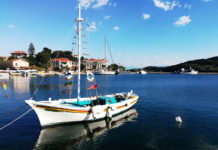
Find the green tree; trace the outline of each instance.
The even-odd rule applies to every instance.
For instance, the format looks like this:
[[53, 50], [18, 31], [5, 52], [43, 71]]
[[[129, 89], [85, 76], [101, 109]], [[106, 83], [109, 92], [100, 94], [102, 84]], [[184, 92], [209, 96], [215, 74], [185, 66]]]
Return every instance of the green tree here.
[[4, 60], [4, 58], [2, 57], [0, 57], [0, 62], [3, 62]]
[[86, 68], [84, 64], [79, 65], [81, 66], [81, 70], [85, 70]]
[[35, 48], [33, 44], [34, 43], [30, 43], [28, 50], [29, 57], [30, 56], [35, 56]]
[[51, 59], [60, 58], [68, 58], [69, 60], [76, 61], [77, 59], [75, 56], [74, 58], [71, 51], [69, 51], [57, 50], [53, 52], [51, 57], [53, 58]]
[[119, 66], [116, 64], [110, 64], [112, 65], [108, 66], [108, 69], [113, 71], [117, 71]]
[[117, 70], [124, 71], [125, 71], [125, 67], [123, 66], [122, 66], [115, 64], [110, 64], [112, 65], [108, 66], [108, 69], [114, 71], [119, 71]]
[[36, 65], [47, 69], [50, 67], [50, 62], [52, 51], [52, 50], [46, 47], [42, 49], [44, 50], [43, 51], [38, 53], [36, 56]]
[[17, 59], [17, 57], [10, 56], [8, 59], [9, 60]]
[[31, 66], [36, 65], [36, 59], [33, 55], [29, 55], [31, 56], [27, 57], [27, 61], [29, 61], [30, 65]]

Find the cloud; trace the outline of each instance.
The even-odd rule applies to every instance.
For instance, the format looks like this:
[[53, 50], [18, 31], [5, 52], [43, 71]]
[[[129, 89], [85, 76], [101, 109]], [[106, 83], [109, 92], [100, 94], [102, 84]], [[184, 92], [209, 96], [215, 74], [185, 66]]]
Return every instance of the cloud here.
[[89, 32], [93, 32], [97, 30], [96, 22], [93, 21], [88, 27], [87, 30]]
[[109, 6], [112, 7], [116, 7], [117, 5], [117, 3], [109, 3]]
[[104, 6], [108, 4], [109, 0], [97, 0], [96, 4], [93, 5], [92, 8], [98, 8]]
[[8, 28], [11, 29], [13, 29], [17, 26], [10, 24], [12, 25], [8, 25]]
[[111, 18], [111, 16], [104, 16], [104, 19], [107, 20]]
[[86, 9], [91, 6], [91, 4], [95, 2], [95, 0], [81, 0], [80, 2], [82, 7], [86, 8]]
[[116, 26], [112, 29], [116, 31], [119, 30], [119, 26]]
[[179, 26], [185, 26], [191, 22], [190, 16], [183, 16], [179, 18], [174, 24], [174, 25]]
[[144, 20], [148, 19], [152, 16], [149, 14], [148, 14], [144, 13], [142, 16]]
[[192, 5], [190, 4], [185, 3], [183, 7], [187, 9], [191, 9], [192, 7]]
[[90, 8], [99, 8], [105, 6], [109, 4], [109, 0], [80, 0], [81, 4], [81, 6], [85, 8], [85, 9]]
[[178, 1], [169, 2], [171, 1], [156, 0], [153, 0], [155, 6], [159, 8], [161, 8], [166, 11], [174, 10], [172, 9], [180, 4]]

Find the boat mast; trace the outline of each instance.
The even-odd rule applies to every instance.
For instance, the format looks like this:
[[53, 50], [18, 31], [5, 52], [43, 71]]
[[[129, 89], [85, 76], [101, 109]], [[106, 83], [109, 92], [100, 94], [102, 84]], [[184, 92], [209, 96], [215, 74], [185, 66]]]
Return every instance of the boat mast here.
[[80, 84], [81, 76], [80, 78], [81, 70], [81, 58], [80, 60], [81, 56], [81, 29], [82, 31], [81, 27], [82, 27], [81, 23], [83, 20], [83, 18], [81, 16], [81, 5], [80, 0], [78, 0], [78, 13], [77, 24], [78, 40], [78, 85], [77, 98], [77, 102], [79, 101], [80, 97]]
[[105, 52], [105, 62], [106, 60], [106, 55], [107, 49], [107, 45], [106, 40], [107, 42], [106, 37], [107, 36], [104, 36], [104, 40]]

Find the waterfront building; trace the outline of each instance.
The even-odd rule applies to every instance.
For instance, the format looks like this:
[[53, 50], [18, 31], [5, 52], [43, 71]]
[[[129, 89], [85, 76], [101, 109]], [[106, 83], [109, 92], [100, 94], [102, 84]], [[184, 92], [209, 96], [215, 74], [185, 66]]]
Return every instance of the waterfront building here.
[[63, 69], [64, 68], [70, 68], [71, 69], [76, 66], [76, 63], [66, 58], [57, 58], [52, 60], [51, 59], [51, 64], [53, 68]]
[[10, 54], [12, 55], [10, 56], [15, 57], [19, 59], [23, 58], [27, 56], [27, 53], [22, 51], [15, 51]]
[[84, 59], [83, 62], [83, 63], [85, 66], [86, 70], [99, 71], [105, 69], [106, 65], [106, 63], [105, 59], [97, 59], [92, 58], [88, 59]]
[[12, 59], [14, 60], [10, 60], [5, 63], [9, 65], [8, 66], [9, 68], [18, 69], [28, 69], [29, 67], [29, 62], [25, 61], [27, 60], [19, 59]]

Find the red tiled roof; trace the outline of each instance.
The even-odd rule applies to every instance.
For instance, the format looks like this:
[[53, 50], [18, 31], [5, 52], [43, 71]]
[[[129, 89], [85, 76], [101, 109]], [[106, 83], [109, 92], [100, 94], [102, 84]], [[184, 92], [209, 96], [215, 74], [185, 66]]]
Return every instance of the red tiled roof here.
[[70, 60], [66, 58], [58, 58], [51, 60], [53, 62], [58, 61], [65, 62], [69, 62]]
[[13, 60], [8, 60], [8, 62], [13, 62], [18, 60], [20, 59], [11, 59]]
[[12, 52], [12, 54], [27, 54], [25, 52], [21, 51], [16, 51]]
[[92, 59], [88, 59], [88, 61], [101, 62], [105, 62], [105, 59], [98, 59], [90, 58]]

